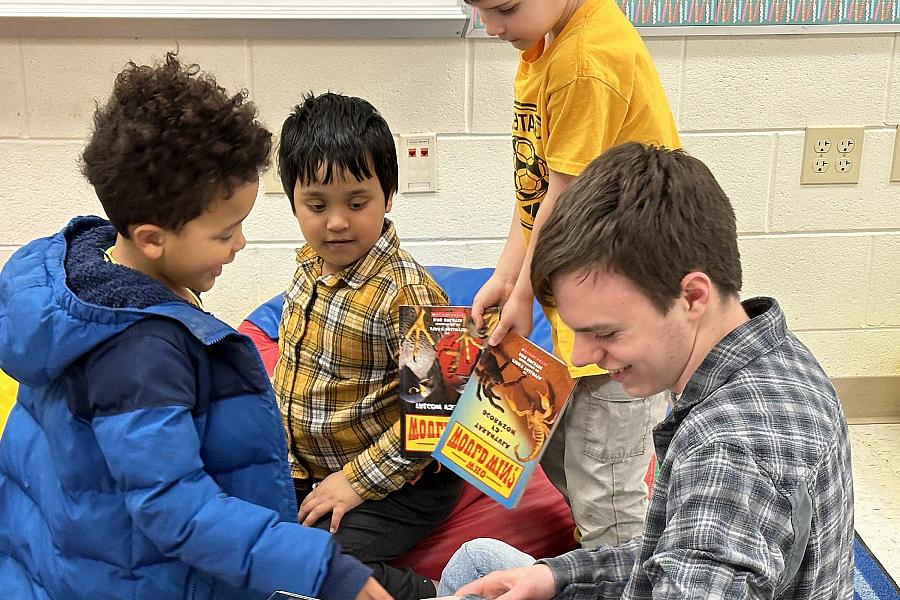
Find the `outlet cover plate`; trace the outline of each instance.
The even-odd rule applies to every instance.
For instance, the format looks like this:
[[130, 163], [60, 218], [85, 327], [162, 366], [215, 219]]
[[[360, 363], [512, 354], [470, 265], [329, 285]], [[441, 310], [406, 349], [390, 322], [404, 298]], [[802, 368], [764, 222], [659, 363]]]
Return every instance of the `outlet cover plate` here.
[[437, 157], [436, 134], [429, 132], [423, 133], [403, 134], [399, 135], [399, 192], [405, 194], [427, 192], [436, 192], [438, 188], [436, 175], [437, 171], [436, 165]]
[[895, 182], [900, 182], [900, 126], [898, 126], [895, 137], [893, 153], [893, 157], [890, 177], [890, 181]]
[[859, 178], [865, 127], [807, 127], [803, 145], [800, 183], [804, 185], [827, 184], [858, 184]]

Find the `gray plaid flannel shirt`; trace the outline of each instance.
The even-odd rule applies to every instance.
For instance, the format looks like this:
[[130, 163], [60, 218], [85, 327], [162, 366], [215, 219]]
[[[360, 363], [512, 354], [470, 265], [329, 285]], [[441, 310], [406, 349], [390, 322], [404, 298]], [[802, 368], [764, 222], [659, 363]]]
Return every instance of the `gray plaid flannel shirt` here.
[[653, 431], [660, 467], [642, 537], [621, 546], [575, 551], [542, 562], [550, 566], [556, 579], [559, 599], [747, 599], [751, 598], [850, 599], [853, 594], [853, 496], [849, 439], [845, 418], [832, 384], [810, 352], [787, 328], [783, 313], [774, 298], [756, 298], [742, 303], [751, 320], [721, 339], [694, 374], [670, 415]]

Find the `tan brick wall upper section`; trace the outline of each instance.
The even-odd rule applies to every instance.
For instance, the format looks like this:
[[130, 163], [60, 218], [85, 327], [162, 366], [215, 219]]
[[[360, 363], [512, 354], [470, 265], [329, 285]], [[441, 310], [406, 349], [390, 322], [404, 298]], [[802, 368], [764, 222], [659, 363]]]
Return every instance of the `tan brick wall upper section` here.
[[[732, 200], [740, 229], [746, 294], [774, 294], [784, 306], [791, 324], [834, 376], [899, 374], [900, 363], [900, 184], [887, 182], [895, 127], [900, 119], [900, 45], [895, 34], [748, 36], [651, 38], [648, 43], [688, 151], [706, 161]], [[100, 212], [99, 204], [78, 170], [78, 157], [89, 129], [95, 101], [105, 101], [115, 76], [129, 58], [142, 63], [178, 46], [185, 60], [198, 62], [229, 89], [248, 88], [264, 121], [274, 132], [304, 91], [338, 91], [367, 98], [383, 112], [395, 134], [434, 130], [438, 135], [438, 193], [398, 196], [391, 215], [406, 246], [423, 264], [492, 265], [501, 250], [512, 212], [509, 140], [511, 89], [517, 54], [506, 44], [482, 40], [390, 40], [34, 39], [0, 38], [0, 245], [0, 265], [26, 240], [58, 230], [72, 215]], [[303, 242], [283, 194], [262, 195], [246, 225], [249, 244], [206, 296], [206, 306], [234, 325], [259, 303], [285, 288], [293, 271], [293, 249]], [[809, 125], [864, 125], [866, 129], [860, 185], [803, 187], [798, 184], [803, 128]]]

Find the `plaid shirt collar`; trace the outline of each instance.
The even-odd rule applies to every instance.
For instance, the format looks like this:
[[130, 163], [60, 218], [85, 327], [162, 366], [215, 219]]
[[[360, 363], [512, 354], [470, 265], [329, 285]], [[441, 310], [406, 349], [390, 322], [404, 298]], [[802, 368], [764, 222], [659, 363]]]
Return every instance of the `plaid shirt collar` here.
[[688, 408], [705, 398], [731, 378], [733, 374], [758, 357], [770, 352], [784, 341], [787, 331], [784, 315], [775, 299], [759, 297], [741, 302], [749, 318], [747, 322], [734, 329], [715, 345], [703, 361], [689, 381], [681, 398], [681, 407]]
[[333, 285], [342, 279], [349, 286], [354, 289], [358, 289], [379, 272], [382, 268], [399, 249], [400, 243], [393, 222], [385, 217], [385, 224], [381, 235], [369, 251], [354, 263], [339, 271], [328, 275], [321, 275], [323, 261], [308, 243], [297, 250], [297, 263], [309, 280], [320, 280], [327, 285]]
[[759, 297], [741, 302], [750, 320], [733, 330], [715, 345], [691, 377], [669, 416], [656, 427], [654, 434], [657, 452], [661, 461], [675, 432], [694, 407], [710, 396], [714, 391], [726, 383], [734, 374], [756, 358], [770, 352], [784, 341], [787, 334], [785, 317], [775, 298]]

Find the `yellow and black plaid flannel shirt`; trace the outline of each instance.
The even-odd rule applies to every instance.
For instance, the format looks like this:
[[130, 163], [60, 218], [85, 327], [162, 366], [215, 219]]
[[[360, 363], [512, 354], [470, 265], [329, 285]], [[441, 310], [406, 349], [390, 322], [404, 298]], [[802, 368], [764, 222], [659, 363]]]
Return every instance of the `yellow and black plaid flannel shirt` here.
[[408, 460], [401, 456], [398, 370], [400, 305], [447, 305], [447, 296], [423, 267], [401, 248], [393, 224], [386, 219], [386, 229], [368, 253], [348, 268], [322, 277], [322, 261], [308, 244], [297, 250], [298, 265], [291, 288], [286, 292], [279, 336], [280, 358], [275, 368], [274, 385], [289, 442], [289, 459], [292, 477], [320, 479], [341, 469], [356, 492], [364, 499], [380, 499], [414, 478], [430, 460]]

